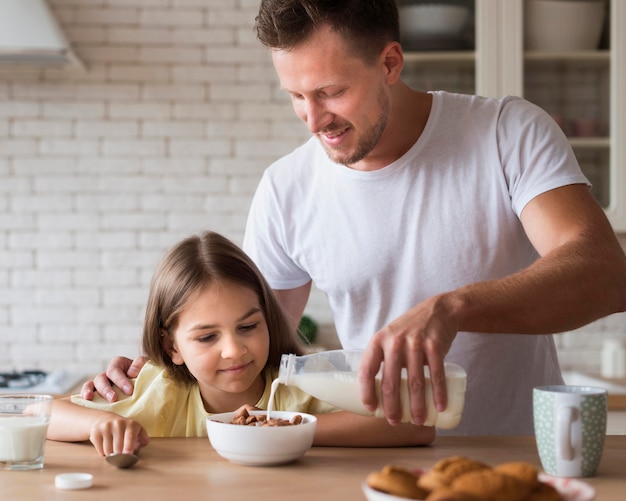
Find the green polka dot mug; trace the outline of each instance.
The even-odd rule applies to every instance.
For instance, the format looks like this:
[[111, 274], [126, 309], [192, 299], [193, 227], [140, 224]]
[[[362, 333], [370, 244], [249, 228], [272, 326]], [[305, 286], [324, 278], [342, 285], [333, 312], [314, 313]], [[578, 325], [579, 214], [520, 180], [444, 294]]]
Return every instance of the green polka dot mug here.
[[605, 389], [585, 386], [558, 385], [537, 387], [533, 391], [533, 405], [534, 427], [537, 446], [542, 466], [546, 473], [562, 477], [588, 477], [595, 476], [602, 456], [606, 429], [608, 394]]

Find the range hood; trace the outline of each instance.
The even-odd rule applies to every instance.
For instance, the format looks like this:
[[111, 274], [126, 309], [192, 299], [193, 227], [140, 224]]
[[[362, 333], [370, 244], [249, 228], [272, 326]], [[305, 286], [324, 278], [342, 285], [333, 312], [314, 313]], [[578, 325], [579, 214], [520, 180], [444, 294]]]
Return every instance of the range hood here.
[[25, 66], [56, 67], [73, 66], [84, 67], [72, 50], [51, 10], [45, 0], [0, 0], [0, 66]]

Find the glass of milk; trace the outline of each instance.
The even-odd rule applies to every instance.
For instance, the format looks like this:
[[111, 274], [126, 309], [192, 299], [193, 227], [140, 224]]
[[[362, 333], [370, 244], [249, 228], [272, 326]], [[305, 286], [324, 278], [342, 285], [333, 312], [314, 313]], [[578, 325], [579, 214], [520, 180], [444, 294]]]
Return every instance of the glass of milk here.
[[27, 394], [17, 395], [0, 395], [0, 470], [27, 470], [40, 469], [44, 467], [44, 453], [47, 429], [50, 419], [53, 397], [49, 395]]

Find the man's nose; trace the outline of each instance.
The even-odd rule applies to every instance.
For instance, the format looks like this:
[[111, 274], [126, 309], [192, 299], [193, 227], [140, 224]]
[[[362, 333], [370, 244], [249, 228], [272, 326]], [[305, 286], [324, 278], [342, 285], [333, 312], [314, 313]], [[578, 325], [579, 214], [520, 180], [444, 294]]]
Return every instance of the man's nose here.
[[305, 121], [309, 130], [313, 134], [317, 134], [323, 130], [333, 122], [333, 115], [328, 111], [326, 107], [314, 100], [311, 100], [307, 102], [306, 108]]

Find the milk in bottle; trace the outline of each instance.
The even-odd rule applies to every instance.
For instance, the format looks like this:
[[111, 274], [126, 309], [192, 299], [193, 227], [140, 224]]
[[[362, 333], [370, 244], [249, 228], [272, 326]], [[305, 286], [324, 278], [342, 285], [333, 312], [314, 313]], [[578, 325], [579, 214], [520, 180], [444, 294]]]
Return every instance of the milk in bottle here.
[[[379, 406], [374, 413], [367, 411], [361, 402], [359, 396], [357, 374], [363, 350], [334, 350], [301, 356], [289, 354], [282, 355], [278, 378], [282, 384], [295, 386], [315, 397], [344, 410], [358, 414], [384, 417], [380, 393], [381, 371], [376, 377]], [[428, 368], [425, 366], [427, 416], [424, 425], [449, 429], [458, 425], [463, 410], [466, 385], [466, 373], [460, 366], [450, 363], [445, 364], [448, 407], [442, 412], [438, 412], [434, 405], [432, 390]], [[406, 369], [402, 371], [401, 392], [403, 413], [401, 420], [405, 422], [411, 422], [408, 394]]]

